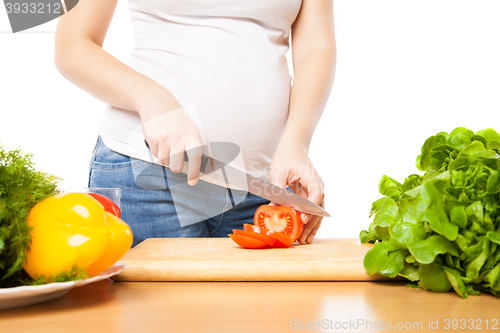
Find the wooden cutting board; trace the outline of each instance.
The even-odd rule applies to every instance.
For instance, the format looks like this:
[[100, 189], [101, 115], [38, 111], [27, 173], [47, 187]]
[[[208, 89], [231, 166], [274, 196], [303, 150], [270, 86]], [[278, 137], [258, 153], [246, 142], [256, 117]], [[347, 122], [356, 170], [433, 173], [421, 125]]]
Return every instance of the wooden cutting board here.
[[312, 245], [296, 245], [286, 249], [278, 249], [250, 250], [241, 248], [228, 238], [158, 238], [148, 239], [129, 251], [120, 261], [125, 264], [126, 269], [114, 279], [118, 281], [362, 281], [387, 280], [387, 278], [379, 275], [370, 276], [366, 274], [363, 265], [363, 258], [367, 251], [372, 248], [372, 244], [361, 244], [358, 239], [315, 239]]

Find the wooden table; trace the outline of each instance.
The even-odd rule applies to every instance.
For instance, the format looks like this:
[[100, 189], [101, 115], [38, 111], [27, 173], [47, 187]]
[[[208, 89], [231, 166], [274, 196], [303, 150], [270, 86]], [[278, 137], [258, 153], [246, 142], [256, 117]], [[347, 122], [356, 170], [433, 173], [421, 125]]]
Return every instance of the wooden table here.
[[[382, 328], [388, 331], [388, 325], [395, 329], [399, 322], [400, 331], [417, 332], [429, 331], [429, 322], [439, 325], [433, 332], [452, 331], [465, 331], [469, 329], [459, 329], [462, 319], [467, 320], [466, 326], [482, 327], [482, 331], [500, 331], [500, 299], [487, 294], [463, 300], [454, 293], [439, 294], [406, 288], [405, 283], [389, 282], [115, 282], [104, 280], [93, 284], [76, 288], [61, 298], [45, 303], [21, 308], [0, 311], [0, 332], [215, 332], [336, 332], [380, 332]], [[458, 329], [452, 330], [453, 319], [457, 320]], [[307, 325], [316, 323], [316, 328], [306, 329]], [[489, 329], [485, 329], [487, 319]], [[496, 323], [496, 330], [491, 328]], [[450, 329], [446, 330], [447, 322]]]

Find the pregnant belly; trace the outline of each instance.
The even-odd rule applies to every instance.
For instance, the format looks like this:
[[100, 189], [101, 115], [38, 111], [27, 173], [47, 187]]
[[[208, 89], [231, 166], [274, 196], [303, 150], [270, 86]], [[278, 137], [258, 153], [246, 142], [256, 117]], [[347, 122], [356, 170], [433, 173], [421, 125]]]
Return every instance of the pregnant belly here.
[[197, 61], [190, 58], [153, 50], [135, 50], [129, 65], [133, 68], [151, 78], [172, 92], [182, 106], [195, 106], [200, 120], [203, 134], [208, 142], [221, 141], [233, 142], [240, 146], [245, 160], [246, 168], [260, 169], [268, 167], [285, 126], [288, 114], [291, 78], [285, 61], [271, 63], [268, 58], [259, 61], [223, 62], [213, 59]]

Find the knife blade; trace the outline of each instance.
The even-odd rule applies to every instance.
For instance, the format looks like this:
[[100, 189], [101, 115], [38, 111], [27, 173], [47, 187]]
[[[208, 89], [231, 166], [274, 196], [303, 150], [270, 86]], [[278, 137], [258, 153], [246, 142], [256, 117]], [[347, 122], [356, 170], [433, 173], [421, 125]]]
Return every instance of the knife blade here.
[[[212, 156], [203, 154], [200, 172], [206, 175], [209, 175], [218, 170], [222, 171], [225, 185], [229, 188], [233, 187], [241, 190], [246, 191], [279, 204], [291, 207], [299, 211], [304, 213], [326, 217], [332, 216], [326, 210], [309, 200], [296, 194], [289, 190], [282, 188], [234, 167], [228, 164], [239, 154], [239, 148], [235, 143], [221, 142], [213, 142], [209, 144], [211, 150]], [[189, 164], [188, 152], [184, 152], [184, 160]], [[148, 148], [147, 142], [145, 142]]]

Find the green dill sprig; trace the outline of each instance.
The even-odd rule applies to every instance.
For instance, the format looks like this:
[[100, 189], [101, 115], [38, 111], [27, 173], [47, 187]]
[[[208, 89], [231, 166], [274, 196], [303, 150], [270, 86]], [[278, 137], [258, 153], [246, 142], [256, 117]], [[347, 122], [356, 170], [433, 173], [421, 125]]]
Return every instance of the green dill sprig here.
[[62, 272], [48, 278], [43, 277], [37, 277], [31, 280], [27, 279], [24, 284], [31, 285], [41, 285], [51, 283], [63, 282], [81, 280], [85, 279], [90, 277], [86, 270], [75, 265], [69, 272]]
[[34, 205], [44, 199], [57, 193], [57, 184], [60, 178], [35, 170], [32, 154], [25, 154], [19, 149], [7, 151], [0, 145], [0, 287], [9, 287], [19, 284], [23, 284], [24, 273], [22, 267], [31, 243], [30, 228], [26, 222], [29, 212]]

